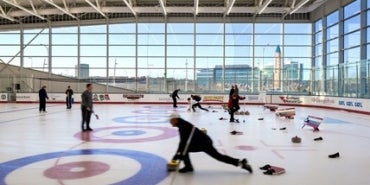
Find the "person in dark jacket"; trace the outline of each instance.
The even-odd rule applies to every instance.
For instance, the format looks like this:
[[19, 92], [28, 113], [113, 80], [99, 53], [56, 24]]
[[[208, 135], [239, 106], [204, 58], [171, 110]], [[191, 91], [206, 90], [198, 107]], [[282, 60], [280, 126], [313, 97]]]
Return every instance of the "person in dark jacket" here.
[[[190, 160], [189, 153], [192, 152], [204, 152], [219, 161], [232, 165], [237, 166], [241, 166], [241, 168], [246, 170], [251, 173], [253, 172], [252, 167], [248, 164], [247, 159], [239, 159], [233, 158], [229, 156], [221, 154], [217, 151], [213, 145], [213, 141], [208, 135], [201, 131], [193, 125], [183, 119], [176, 113], [172, 113], [170, 116], [170, 122], [173, 127], [178, 127], [180, 136], [180, 142], [177, 151], [172, 160], [183, 160], [185, 166], [178, 171], [181, 173], [191, 172], [194, 171], [193, 167]], [[186, 145], [190, 137], [190, 142], [187, 148]], [[191, 133], [194, 129], [192, 137], [191, 138]]]
[[234, 94], [235, 88], [234, 90], [234, 85], [232, 85], [229, 93], [229, 98]]
[[[240, 108], [239, 104], [239, 100], [243, 100], [246, 98], [244, 97], [239, 96], [238, 91], [238, 89], [236, 85], [235, 84], [234, 89], [235, 89], [233, 94], [229, 97], [228, 105], [230, 117], [230, 122], [235, 122], [234, 115], [234, 113], [238, 111]], [[231, 95], [231, 92], [230, 93]]]
[[71, 109], [72, 107], [72, 102], [73, 90], [69, 87], [71, 86], [68, 86], [66, 92], [65, 91], [66, 97], [66, 103], [67, 109]]
[[196, 103], [192, 105], [192, 109], [195, 113], [196, 112], [195, 107], [199, 107], [199, 108], [208, 112], [209, 110], [202, 107], [200, 103], [201, 99], [201, 97], [197, 95], [191, 95], [191, 97]]
[[39, 110], [40, 114], [42, 112], [46, 113], [46, 99], [49, 99], [48, 94], [47, 96], [46, 85], [43, 85], [41, 89], [39, 91]]
[[[93, 106], [92, 91], [93, 87], [92, 84], [87, 84], [86, 86], [86, 90], [82, 93], [81, 98], [81, 103], [82, 119], [82, 123], [81, 125], [82, 131], [91, 131], [94, 129], [91, 129], [90, 125], [91, 115], [93, 112]], [[86, 128], [85, 126], [86, 123]]]
[[176, 108], [177, 106], [177, 99], [179, 99], [178, 93], [180, 90], [181, 89], [178, 89], [174, 90], [172, 94], [171, 95], [171, 96], [173, 100], [173, 107]]

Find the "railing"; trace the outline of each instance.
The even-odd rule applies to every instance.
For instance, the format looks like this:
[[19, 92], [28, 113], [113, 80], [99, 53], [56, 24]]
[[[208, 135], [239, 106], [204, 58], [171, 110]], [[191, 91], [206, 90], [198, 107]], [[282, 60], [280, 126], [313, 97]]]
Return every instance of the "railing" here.
[[[202, 93], [223, 94], [228, 92], [232, 85], [238, 85], [240, 92], [244, 94], [257, 94], [262, 91], [268, 94], [307, 95], [313, 95], [341, 97], [370, 98], [370, 60], [363, 60], [358, 62], [348, 63], [310, 69], [304, 69], [300, 67], [286, 67], [280, 70], [269, 68], [262, 69], [256, 68], [250, 68], [243, 71], [228, 72], [227, 76], [223, 77], [209, 76], [195, 79], [181, 79], [145, 76], [141, 77], [115, 77], [113, 82], [112, 78], [100, 77], [90, 77], [87, 79], [80, 79], [52, 74], [50, 78], [35, 77], [24, 72], [24, 74], [8, 75], [0, 75], [0, 92], [37, 92], [42, 85], [47, 85], [48, 92], [53, 92], [57, 93], [64, 92], [69, 84], [75, 92], [81, 92], [85, 90], [85, 83], [93, 83], [95, 88], [94, 92], [115, 93], [166, 93], [171, 92], [175, 89], [180, 88], [181, 92], [194, 93]], [[195, 71], [195, 75], [200, 71]]]

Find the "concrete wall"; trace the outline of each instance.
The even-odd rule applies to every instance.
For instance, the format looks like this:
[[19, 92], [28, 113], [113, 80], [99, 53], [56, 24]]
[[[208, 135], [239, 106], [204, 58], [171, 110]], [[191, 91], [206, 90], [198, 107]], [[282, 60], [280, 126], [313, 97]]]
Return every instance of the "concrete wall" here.
[[[40, 89], [42, 85], [46, 85], [48, 92], [53, 93], [57, 93], [64, 92], [69, 84], [75, 92], [81, 92], [85, 90], [85, 87], [88, 82], [86, 81], [81, 81], [77, 79], [53, 74], [46, 72], [39, 71], [28, 68], [21, 68], [17, 66], [11, 65], [5, 65], [4, 63], [0, 63], [0, 92], [36, 92]], [[122, 88], [119, 88], [102, 84], [94, 84], [94, 92], [103, 92], [118, 93], [131, 92], [130, 90], [126, 90]], [[16, 90], [16, 84], [20, 84], [20, 90]]]

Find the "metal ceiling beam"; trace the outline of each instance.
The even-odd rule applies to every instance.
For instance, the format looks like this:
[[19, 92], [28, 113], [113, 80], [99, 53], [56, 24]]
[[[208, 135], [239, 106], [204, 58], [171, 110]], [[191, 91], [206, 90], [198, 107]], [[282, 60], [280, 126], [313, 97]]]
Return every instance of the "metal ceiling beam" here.
[[129, 3], [127, 0], [123, 0], [123, 1], [125, 4], [130, 10], [132, 14], [136, 17], [137, 17], [137, 13], [135, 11], [132, 6], [132, 2], [130, 1]]
[[293, 8], [289, 13], [290, 14], [292, 14], [299, 10], [299, 9], [307, 3], [310, 1], [308, 0], [303, 0]]
[[266, 0], [265, 3], [264, 2], [261, 8], [258, 12], [258, 14], [262, 14], [268, 6], [272, 1], [273, 0]]
[[263, 3], [263, 0], [259, 0], [259, 2], [258, 6], [261, 7]]
[[108, 18], [105, 13], [101, 10], [99, 3], [99, 2], [100, 1], [96, 0], [96, 5], [95, 5], [91, 2], [89, 1], [91, 0], [85, 0], [86, 4], [87, 3], [99, 13], [103, 16], [103, 17]]
[[69, 12], [69, 7], [67, 5], [66, 0], [63, 0], [63, 3], [65, 10]]
[[231, 1], [228, 5], [227, 10], [224, 15], [229, 15], [233, 7], [236, 0], [229, 0]]
[[1, 11], [0, 17], [4, 18], [5, 19], [9, 20], [13, 22], [18, 22], [19, 24], [19, 21], [14, 19], [14, 18], [7, 15], [1, 5], [0, 7], [0, 13]]
[[166, 17], [167, 16], [167, 12], [165, 4], [165, 1], [164, 3], [165, 0], [159, 0], [159, 2], [163, 11], [163, 13]]
[[[194, 14], [194, 7], [166, 7], [167, 13], [187, 13]], [[90, 13], [94, 13], [97, 11], [89, 5], [84, 7], [70, 7], [69, 12], [73, 14]], [[112, 7], [102, 7], [102, 12], [117, 13], [131, 13], [130, 9], [126, 7], [121, 7], [116, 6]], [[199, 7], [198, 13], [214, 13], [223, 14], [226, 8], [222, 7]], [[245, 7], [235, 6], [232, 10], [233, 13], [255, 13], [260, 9], [257, 7]], [[161, 10], [151, 7], [135, 7], [135, 11], [137, 14], [148, 13], [161, 13]], [[287, 12], [291, 9], [288, 7], [267, 7], [263, 13], [276, 13]], [[8, 16], [13, 17], [19, 17], [26, 16], [29, 14], [20, 10], [8, 12]], [[55, 12], [59, 10], [55, 8], [48, 8], [42, 10], [42, 15], [55, 15]], [[299, 10], [300, 13], [306, 13], [308, 8], [304, 7]]]
[[307, 7], [303, 7], [298, 11], [300, 12], [305, 11], [310, 12], [314, 11], [314, 10], [322, 5], [328, 1], [329, 0], [317, 0], [315, 1]]
[[199, 9], [199, 0], [194, 0], [194, 10], [195, 8], [194, 14], [195, 16], [198, 15]]
[[[73, 18], [79, 20], [78, 18], [69, 12], [68, 8], [65, 9], [61, 7], [56, 4], [55, 4], [53, 0], [44, 0], [45, 2], [55, 7], [59, 10], [66, 14], [67, 15], [68, 15]], [[67, 6], [65, 0], [63, 0], [64, 5], [65, 7]]]
[[291, 5], [292, 10], [295, 6], [296, 0], [293, 0], [292, 4]]
[[32, 11], [20, 5], [19, 4], [19, 3], [14, 0], [13, 1], [7, 0], [3, 0], [3, 2], [4, 2], [11, 5], [16, 7], [24, 11], [24, 12], [28, 12], [27, 13], [37, 17], [43, 20], [47, 20], [46, 18], [40, 15], [35, 11], [32, 1], [31, 2], [31, 6], [32, 6], [34, 11]]

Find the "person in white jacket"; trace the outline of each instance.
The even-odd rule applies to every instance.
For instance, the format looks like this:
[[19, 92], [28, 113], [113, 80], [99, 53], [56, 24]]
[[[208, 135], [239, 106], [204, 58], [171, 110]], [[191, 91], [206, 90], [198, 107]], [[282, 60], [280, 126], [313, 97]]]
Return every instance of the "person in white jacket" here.
[[197, 102], [190, 97], [186, 100], [188, 101], [188, 106], [187, 111], [191, 111], [193, 105], [197, 103]]

